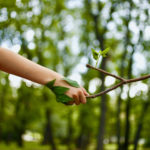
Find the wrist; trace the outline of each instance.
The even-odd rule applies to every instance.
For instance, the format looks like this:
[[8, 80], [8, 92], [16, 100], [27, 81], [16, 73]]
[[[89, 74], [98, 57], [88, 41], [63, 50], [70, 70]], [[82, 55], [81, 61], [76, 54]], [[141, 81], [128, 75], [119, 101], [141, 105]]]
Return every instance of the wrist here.
[[46, 84], [51, 81], [54, 80], [56, 80], [54, 85], [55, 85], [60, 82], [60, 80], [64, 77], [62, 75], [56, 72], [49, 69], [49, 70], [45, 78], [43, 78], [43, 83]]

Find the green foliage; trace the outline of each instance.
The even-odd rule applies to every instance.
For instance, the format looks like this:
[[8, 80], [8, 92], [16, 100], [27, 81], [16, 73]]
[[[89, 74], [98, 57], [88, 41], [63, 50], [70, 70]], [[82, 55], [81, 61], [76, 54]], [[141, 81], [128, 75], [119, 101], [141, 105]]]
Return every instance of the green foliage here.
[[102, 57], [106, 57], [106, 54], [109, 52], [110, 48], [106, 48], [106, 49], [102, 51], [100, 49], [99, 53]]
[[92, 49], [92, 54], [94, 59], [97, 60], [98, 60], [99, 56], [99, 54], [96, 50], [92, 48], [91, 51]]
[[[46, 84], [47, 87], [53, 91], [56, 96], [57, 103], [58, 102], [60, 102], [66, 104], [68, 102], [74, 100], [68, 96], [65, 94], [65, 93], [70, 89], [65, 87], [59, 86], [54, 86], [54, 84], [56, 80], [57, 79], [55, 79], [51, 81]], [[77, 82], [67, 78], [63, 78], [63, 80], [64, 80], [70, 85], [77, 88], [80, 87], [78, 83]]]
[[53, 87], [56, 80], [57, 79], [55, 79], [51, 81], [46, 84], [47, 87], [51, 89]]
[[100, 57], [100, 56], [104, 57], [108, 56], [106, 54], [109, 52], [110, 48], [107, 48], [103, 50], [99, 50], [99, 52], [98, 52], [94, 49], [93, 48], [91, 49], [92, 51], [93, 58], [96, 60], [96, 68]]
[[80, 87], [78, 83], [76, 81], [69, 79], [65, 77], [65, 78], [62, 79], [64, 80], [69, 84], [74, 87], [79, 88]]
[[54, 93], [59, 94], [63, 94], [69, 90], [69, 88], [59, 86], [56, 86], [52, 87]]
[[71, 98], [64, 93], [70, 89], [65, 87], [59, 86], [54, 86], [55, 80], [57, 79], [53, 80], [49, 82], [44, 86], [46, 86], [53, 91], [56, 97], [56, 101], [59, 102], [66, 103], [72, 100], [72, 98]]
[[64, 94], [56, 94], [56, 100], [59, 102], [61, 102], [65, 104], [68, 102], [74, 100], [68, 96]]
[[[21, 50], [18, 52], [22, 55], [44, 66], [60, 72], [65, 76], [71, 75], [72, 71], [76, 65], [80, 64], [80, 59], [83, 65], [90, 63], [88, 47], [92, 46], [102, 50], [92, 50], [93, 57], [97, 65], [99, 61], [100, 57], [106, 57], [109, 50], [103, 50], [102, 47], [109, 47], [113, 50], [109, 60], [106, 61], [107, 71], [114, 72], [119, 75], [122, 74], [127, 78], [130, 61], [129, 58], [132, 53], [132, 49], [135, 49], [136, 53], [142, 55], [146, 62], [150, 61], [150, 43], [148, 39], [142, 39], [142, 36], [146, 37], [145, 33], [148, 23], [148, 16], [145, 11], [147, 8], [147, 13], [150, 5], [144, 0], [143, 3], [138, 2], [133, 5], [128, 5], [131, 1], [116, 1], [108, 0], [108, 3], [103, 1], [93, 1], [83, 0], [81, 5], [69, 5], [73, 2], [70, 0], [42, 0], [0, 0], [0, 43], [9, 47], [19, 45]], [[15, 140], [13, 137], [19, 134], [20, 130], [28, 130], [32, 132], [36, 131], [44, 138], [43, 130], [47, 124], [52, 127], [53, 136], [55, 140], [68, 146], [70, 141], [74, 147], [75, 139], [81, 142], [81, 146], [86, 143], [86, 138], [90, 137], [89, 143], [97, 137], [98, 130], [101, 113], [100, 104], [104, 104], [100, 97], [88, 101], [86, 105], [67, 107], [55, 101], [55, 94], [58, 100], [69, 101], [70, 98], [66, 97], [65, 93], [68, 89], [64, 87], [54, 87], [54, 81], [48, 84], [49, 88], [45, 88], [36, 86], [26, 83], [19, 88], [13, 88], [7, 79], [6, 74], [0, 73], [0, 139], [7, 140]], [[120, 92], [115, 92], [106, 97], [106, 105], [107, 109], [106, 120], [106, 131], [104, 136], [107, 140], [117, 136], [116, 122], [117, 104], [118, 96]], [[149, 97], [139, 92], [132, 102], [131, 107], [131, 143], [135, 134], [143, 105], [143, 101], [149, 99]], [[85, 87], [92, 94], [100, 91], [100, 86], [97, 86], [93, 92], [90, 87], [95, 87], [94, 82], [90, 82], [95, 78], [99, 78], [99, 72], [90, 69], [80, 74]], [[145, 115], [144, 124], [142, 131], [141, 138], [149, 142], [150, 136], [149, 130], [150, 118], [150, 109]], [[121, 96], [121, 137], [124, 138], [125, 124], [125, 111], [126, 101], [122, 95], [126, 95], [123, 89]], [[149, 64], [146, 63], [147, 68], [138, 71], [136, 59], [133, 59], [134, 67], [131, 67], [134, 76], [141, 76], [141, 73], [146, 74], [150, 71]], [[26, 35], [31, 29], [34, 34], [33, 38], [29, 39]], [[138, 36], [133, 27], [129, 28], [131, 22], [136, 26], [139, 31]], [[128, 16], [130, 10], [135, 11], [135, 15]], [[79, 53], [72, 50], [77, 45]], [[50, 114], [48, 117], [46, 114], [47, 109], [50, 109]], [[149, 81], [147, 80], [142, 83], [149, 85]], [[139, 24], [143, 26], [143, 30], [139, 28]], [[120, 16], [120, 7], [123, 14]], [[143, 7], [144, 4], [147, 3], [147, 7]], [[144, 19], [141, 19], [140, 15], [144, 16]], [[119, 69], [123, 66], [123, 72]], [[53, 87], [54, 94], [50, 90]], [[32, 149], [30, 145], [27, 149]], [[110, 15], [101, 15], [107, 13]], [[69, 149], [78, 149], [72, 147]], [[133, 40], [135, 36], [137, 40]], [[94, 147], [97, 145], [92, 143]], [[76, 40], [74, 43], [74, 36]], [[0, 147], [1, 150], [5, 149]], [[129, 89], [128, 91], [134, 91]], [[64, 138], [70, 139], [64, 140]]]

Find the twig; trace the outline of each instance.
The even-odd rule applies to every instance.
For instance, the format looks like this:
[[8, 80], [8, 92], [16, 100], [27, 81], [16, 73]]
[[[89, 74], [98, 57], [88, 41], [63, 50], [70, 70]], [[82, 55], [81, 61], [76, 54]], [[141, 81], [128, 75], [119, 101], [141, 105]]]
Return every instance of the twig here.
[[89, 98], [94, 98], [100, 96], [109, 92], [125, 84], [132, 83], [130, 82], [135, 82], [143, 80], [150, 78], [150, 74], [148, 75], [143, 76], [138, 78], [133, 79], [129, 79], [127, 80], [123, 78], [112, 74], [105, 71], [101, 69], [96, 68], [88, 64], [86, 66], [92, 69], [97, 70], [103, 73], [113, 77], [117, 79], [121, 80], [121, 82], [117, 84], [112, 87], [105, 90], [97, 94], [91, 95], [86, 97]]
[[104, 70], [97, 68], [94, 67], [88, 64], [86, 66], [89, 68], [99, 71], [105, 74], [113, 77], [122, 81], [126, 80], [124, 79], [123, 78], [118, 76], [105, 71], [106, 70]]

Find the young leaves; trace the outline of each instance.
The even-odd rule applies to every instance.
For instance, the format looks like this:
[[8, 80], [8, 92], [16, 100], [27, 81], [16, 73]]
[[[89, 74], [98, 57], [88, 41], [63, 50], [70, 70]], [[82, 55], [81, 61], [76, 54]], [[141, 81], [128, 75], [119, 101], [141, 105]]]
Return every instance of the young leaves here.
[[49, 82], [44, 86], [46, 86], [53, 91], [56, 96], [56, 101], [59, 102], [66, 103], [72, 100], [73, 100], [73, 99], [65, 94], [65, 92], [66, 92], [70, 89], [65, 87], [59, 86], [54, 86], [55, 80], [57, 79], [53, 80]]
[[63, 78], [63, 80], [64, 80], [69, 84], [74, 87], [79, 88], [80, 87], [78, 83], [75, 81], [67, 78]]
[[94, 49], [92, 47], [91, 51], [92, 49], [92, 53], [93, 57], [96, 61], [96, 68], [100, 57], [100, 56], [105, 57], [106, 57], [106, 55], [110, 49], [111, 48], [106, 48], [106, 49], [102, 51], [103, 50], [99, 50], [99, 52], [98, 52]]
[[61, 95], [56, 95], [56, 100], [59, 102], [61, 102], [65, 104], [65, 103], [69, 103], [67, 102], [74, 100], [72, 98], [64, 94], [59, 94]]
[[92, 48], [91, 51], [92, 49], [92, 53], [93, 57], [96, 61], [96, 68], [99, 60], [100, 54], [100, 53], [96, 51], [96, 50]]
[[56, 80], [57, 79], [55, 79], [51, 81], [46, 84], [47, 87], [51, 89], [53, 86]]
[[55, 86], [52, 88], [54, 93], [60, 95], [58, 94], [63, 94], [69, 90], [69, 88], [59, 86]]
[[105, 50], [101, 51], [99, 51], [99, 52], [102, 57], [106, 57], [106, 55], [110, 49], [111, 48], [106, 48]]
[[[53, 80], [49, 82], [44, 86], [46, 86], [53, 91], [56, 96], [56, 101], [59, 102], [66, 104], [70, 101], [74, 100], [73, 99], [65, 94], [65, 93], [70, 89], [65, 87], [59, 86], [54, 86], [54, 84], [56, 80], [55, 78], [54, 80]], [[78, 83], [75, 81], [71, 80], [67, 78], [63, 78], [63, 80], [64, 80], [70, 85], [77, 88], [80, 87]]]
[[92, 48], [91, 51], [92, 49], [92, 54], [94, 59], [97, 60], [99, 56], [99, 54], [96, 50]]

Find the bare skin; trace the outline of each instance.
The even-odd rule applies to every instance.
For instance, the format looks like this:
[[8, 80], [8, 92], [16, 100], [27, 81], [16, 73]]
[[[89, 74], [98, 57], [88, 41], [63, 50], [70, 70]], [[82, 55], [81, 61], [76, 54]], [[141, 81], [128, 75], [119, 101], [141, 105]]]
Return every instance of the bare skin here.
[[90, 96], [89, 95], [83, 87], [77, 88], [73, 87], [68, 84], [63, 80], [62, 81], [63, 76], [56, 72], [52, 70], [35, 63], [27, 59], [22, 56], [4, 48], [0, 48], [0, 70], [1, 70], [8, 73], [13, 74], [18, 76], [32, 81], [40, 84], [44, 85], [50, 81], [56, 79], [54, 86], [63, 86], [69, 88], [69, 89], [66, 93], [69, 97], [73, 98], [73, 101], [69, 102], [70, 105], [76, 103], [74, 104], [78, 105], [81, 103], [85, 104], [86, 102], [86, 96]]

